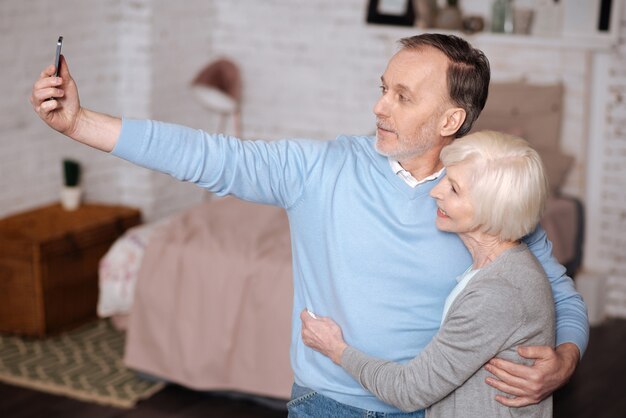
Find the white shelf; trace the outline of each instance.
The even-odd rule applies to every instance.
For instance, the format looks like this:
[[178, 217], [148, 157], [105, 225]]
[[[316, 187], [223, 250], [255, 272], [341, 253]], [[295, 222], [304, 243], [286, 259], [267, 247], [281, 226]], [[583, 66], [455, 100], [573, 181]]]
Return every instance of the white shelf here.
[[617, 42], [612, 36], [600, 34], [583, 36], [567, 35], [559, 37], [549, 37], [529, 35], [507, 34], [482, 33], [471, 35], [460, 35], [471, 41], [481, 44], [502, 44], [520, 46], [529, 46], [543, 48], [575, 49], [592, 50], [608, 50]]
[[470, 43], [481, 46], [490, 45], [506, 45], [522, 47], [547, 48], [570, 49], [578, 49], [594, 51], [609, 51], [613, 46], [617, 44], [617, 40], [615, 36], [611, 34], [575, 35], [565, 35], [558, 37], [546, 37], [542, 36], [480, 32], [473, 34], [468, 34], [457, 31], [442, 30], [435, 28], [426, 30], [413, 27], [407, 27], [388, 25], [382, 25], [368, 24], [368, 30], [374, 33], [381, 38], [385, 38], [391, 42], [395, 42], [399, 38], [430, 32], [457, 35], [469, 41]]

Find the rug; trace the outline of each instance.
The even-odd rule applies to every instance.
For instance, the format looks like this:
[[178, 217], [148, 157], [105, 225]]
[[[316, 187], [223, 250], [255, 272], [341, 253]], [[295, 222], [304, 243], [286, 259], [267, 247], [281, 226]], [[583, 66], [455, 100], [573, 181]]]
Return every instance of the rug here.
[[122, 408], [132, 408], [139, 400], [148, 398], [163, 388], [166, 384], [142, 379], [123, 365], [124, 333], [117, 330], [106, 320], [98, 320], [69, 332], [42, 339], [37, 339], [5, 335], [0, 335], [0, 380], [7, 383], [91, 402]]

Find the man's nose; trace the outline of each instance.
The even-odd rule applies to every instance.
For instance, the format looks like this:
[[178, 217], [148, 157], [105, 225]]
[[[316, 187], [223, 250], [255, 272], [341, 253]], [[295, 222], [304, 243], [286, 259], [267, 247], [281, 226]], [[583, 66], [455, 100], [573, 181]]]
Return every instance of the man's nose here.
[[376, 116], [380, 117], [384, 117], [389, 116], [388, 112], [389, 106], [387, 101], [384, 95], [383, 94], [377, 101], [374, 106], [373, 111]]

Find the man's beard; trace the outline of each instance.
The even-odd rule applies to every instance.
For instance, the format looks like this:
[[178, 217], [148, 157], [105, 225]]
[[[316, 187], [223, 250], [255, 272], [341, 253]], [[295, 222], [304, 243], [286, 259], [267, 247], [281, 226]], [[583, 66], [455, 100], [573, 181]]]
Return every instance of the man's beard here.
[[[389, 158], [399, 161], [414, 157], [423, 155], [435, 145], [437, 141], [436, 128], [436, 121], [434, 119], [419, 129], [414, 135], [401, 137], [396, 134], [398, 138], [396, 147], [391, 150], [384, 150], [380, 145], [381, 139], [377, 136], [375, 146], [376, 151], [380, 154]], [[386, 127], [384, 123], [377, 121], [377, 126]]]

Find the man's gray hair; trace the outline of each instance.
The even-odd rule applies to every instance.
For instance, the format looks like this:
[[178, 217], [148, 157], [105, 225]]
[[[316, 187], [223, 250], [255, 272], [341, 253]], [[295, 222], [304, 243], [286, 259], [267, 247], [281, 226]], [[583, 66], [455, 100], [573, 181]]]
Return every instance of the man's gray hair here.
[[450, 62], [447, 72], [447, 81], [449, 97], [454, 104], [465, 110], [466, 117], [464, 122], [454, 136], [461, 137], [469, 133], [472, 127], [485, 105], [487, 99], [490, 80], [490, 67], [488, 59], [483, 52], [471, 46], [468, 42], [457, 36], [432, 33], [427, 33], [401, 39], [399, 43], [403, 49], [418, 49], [425, 46], [429, 46], [437, 49], [446, 55]]

